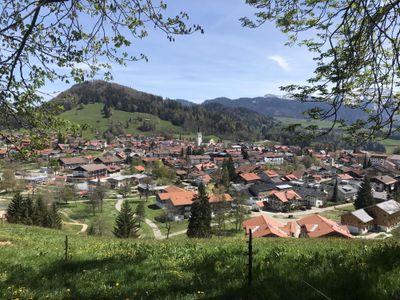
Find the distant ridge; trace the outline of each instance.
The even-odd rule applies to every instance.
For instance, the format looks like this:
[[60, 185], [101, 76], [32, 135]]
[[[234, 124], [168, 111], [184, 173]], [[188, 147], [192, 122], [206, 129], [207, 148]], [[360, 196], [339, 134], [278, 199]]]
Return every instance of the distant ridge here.
[[[212, 103], [218, 103], [231, 108], [238, 108], [240, 107], [248, 109], [270, 117], [281, 117], [300, 118], [304, 118], [303, 112], [316, 107], [324, 109], [329, 109], [329, 105], [324, 103], [301, 102], [293, 99], [289, 99], [278, 96], [270, 95], [266, 95], [265, 97], [245, 98], [232, 99], [224, 97], [221, 97], [204, 101], [202, 105], [206, 105]], [[338, 116], [349, 122], [353, 122], [359, 119], [365, 119], [366, 115], [361, 109], [354, 109], [347, 107], [342, 107], [339, 112]]]

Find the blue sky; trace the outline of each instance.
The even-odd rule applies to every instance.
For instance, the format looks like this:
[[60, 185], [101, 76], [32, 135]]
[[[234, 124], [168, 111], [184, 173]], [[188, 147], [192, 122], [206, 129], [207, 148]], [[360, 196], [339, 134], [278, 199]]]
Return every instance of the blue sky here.
[[[304, 83], [312, 74], [314, 63], [310, 54], [304, 48], [283, 46], [287, 37], [278, 31], [273, 24], [266, 24], [262, 27], [257, 29], [242, 28], [239, 21], [240, 17], [251, 16], [254, 10], [246, 4], [244, 0], [196, 0], [176, 1], [165, 1], [168, 5], [168, 10], [172, 13], [183, 11], [187, 12], [190, 17], [189, 23], [200, 24], [204, 29], [204, 34], [195, 34], [188, 36], [177, 36], [175, 42], [169, 42], [163, 33], [149, 29], [150, 35], [146, 39], [132, 42], [131, 54], [145, 53], [150, 61], [130, 62], [127, 67], [113, 66], [113, 81], [139, 90], [174, 99], [178, 98], [197, 102], [223, 96], [232, 98], [261, 96], [270, 93], [283, 95], [278, 86], [294, 83]], [[47, 90], [59, 91], [69, 87], [54, 83], [47, 86]]]

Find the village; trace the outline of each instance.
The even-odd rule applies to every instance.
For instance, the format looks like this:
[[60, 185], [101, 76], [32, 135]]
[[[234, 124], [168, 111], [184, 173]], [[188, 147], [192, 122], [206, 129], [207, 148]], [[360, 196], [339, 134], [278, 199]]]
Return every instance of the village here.
[[[200, 183], [206, 187], [212, 210], [213, 224], [218, 234], [248, 234], [251, 229], [253, 237], [303, 238], [307, 237], [386, 238], [400, 223], [399, 183], [400, 177], [400, 155], [391, 155], [353, 150], [342, 150], [331, 152], [310, 147], [302, 149], [296, 146], [274, 144], [268, 141], [257, 143], [235, 143], [216, 141], [212, 138], [204, 139], [200, 131], [188, 139], [124, 135], [117, 138], [108, 143], [104, 140], [89, 140], [69, 136], [61, 143], [54, 137], [50, 148], [36, 151], [34, 155], [23, 159], [19, 156], [20, 150], [31, 145], [28, 137], [20, 136], [21, 145], [10, 145], [4, 138], [1, 144], [0, 155], [2, 163], [2, 173], [0, 207], [4, 221], [8, 204], [16, 191], [24, 195], [41, 195], [48, 202], [57, 202], [63, 221], [63, 230], [84, 234], [105, 234], [113, 225], [115, 215], [121, 208], [123, 201], [129, 201], [134, 205], [144, 202], [145, 209], [142, 213], [141, 237], [160, 239], [185, 235], [192, 205]], [[374, 204], [356, 210], [353, 204], [366, 177], [370, 180]], [[100, 198], [92, 196], [100, 186], [104, 192]]]

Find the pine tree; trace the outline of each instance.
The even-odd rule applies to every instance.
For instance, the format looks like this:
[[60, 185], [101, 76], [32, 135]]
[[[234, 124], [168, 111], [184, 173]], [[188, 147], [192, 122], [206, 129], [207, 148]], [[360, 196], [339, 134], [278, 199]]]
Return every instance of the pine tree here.
[[338, 180], [336, 177], [335, 182], [335, 183], [332, 196], [331, 201], [336, 202], [338, 201]]
[[396, 202], [400, 202], [400, 184], [397, 182], [395, 185], [394, 190], [391, 196], [392, 196], [393, 200], [398, 201]]
[[370, 165], [372, 165], [370, 160], [366, 152], [365, 154], [363, 164], [363, 169], [367, 169], [368, 168], [372, 166]]
[[9, 223], [21, 223], [22, 221], [23, 215], [22, 217], [23, 211], [24, 199], [20, 193], [16, 193], [9, 204], [7, 209], [6, 218]]
[[144, 201], [140, 201], [136, 208], [136, 211], [135, 211], [139, 226], [141, 225], [141, 221], [144, 221], [145, 217], [145, 208]]
[[116, 237], [121, 238], [138, 237], [138, 231], [139, 227], [137, 223], [137, 221], [134, 216], [134, 214], [128, 202], [124, 201], [122, 205], [121, 210], [118, 215], [116, 219], [116, 225], [115, 225], [113, 233]]
[[45, 205], [41, 196], [40, 196], [36, 198], [34, 207], [33, 218], [33, 224], [37, 226], [48, 227], [49, 223], [48, 211], [46, 205]]
[[195, 197], [191, 207], [191, 215], [189, 221], [187, 232], [188, 237], [193, 238], [206, 238], [211, 237], [211, 208], [205, 188], [204, 184], [200, 184], [198, 190], [198, 195]]
[[21, 223], [27, 225], [33, 225], [33, 223], [32, 218], [34, 209], [33, 208], [33, 203], [31, 198], [29, 197], [25, 197], [27, 198], [23, 198], [22, 211], [22, 218]]
[[372, 191], [370, 183], [368, 176], [364, 176], [364, 180], [357, 194], [357, 197], [354, 203], [355, 209], [359, 209], [370, 206], [376, 203], [375, 202], [375, 201], [372, 194]]
[[223, 167], [222, 174], [221, 182], [222, 184], [225, 188], [227, 191], [229, 188], [230, 182], [230, 178], [229, 171], [227, 165], [224, 160], [224, 164], [225, 163]]
[[51, 208], [49, 216], [50, 216], [50, 221], [51, 228], [60, 229], [62, 228], [62, 222], [56, 203], [53, 202]]
[[228, 160], [227, 161], [227, 166], [229, 173], [230, 179], [231, 181], [235, 181], [237, 178], [237, 176], [233, 161], [232, 157], [230, 156]]

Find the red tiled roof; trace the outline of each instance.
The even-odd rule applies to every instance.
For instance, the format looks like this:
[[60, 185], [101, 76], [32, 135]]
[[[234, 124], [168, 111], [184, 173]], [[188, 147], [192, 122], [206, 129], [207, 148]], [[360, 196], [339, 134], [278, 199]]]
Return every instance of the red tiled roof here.
[[332, 220], [328, 219], [317, 214], [314, 214], [303, 218], [297, 221], [297, 223], [305, 228], [309, 237], [321, 237], [333, 235], [337, 235], [350, 238], [354, 238], [349, 232], [346, 227], [341, 226]]
[[272, 194], [272, 196], [274, 196], [279, 200], [282, 202], [287, 202], [289, 201], [301, 199], [301, 196], [296, 193], [295, 191], [291, 190], [288, 190], [284, 191], [279, 191]]
[[222, 201], [232, 202], [233, 200], [233, 198], [228, 194], [226, 193], [222, 195], [220, 194], [213, 194], [209, 195], [209, 201], [210, 203], [214, 203]]
[[145, 167], [138, 165], [140, 166], [136, 166], [134, 167], [137, 171], [141, 172], [145, 170]]
[[238, 175], [246, 181], [254, 181], [261, 180], [261, 179], [257, 174], [251, 173], [241, 173], [243, 174]]

